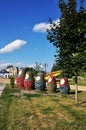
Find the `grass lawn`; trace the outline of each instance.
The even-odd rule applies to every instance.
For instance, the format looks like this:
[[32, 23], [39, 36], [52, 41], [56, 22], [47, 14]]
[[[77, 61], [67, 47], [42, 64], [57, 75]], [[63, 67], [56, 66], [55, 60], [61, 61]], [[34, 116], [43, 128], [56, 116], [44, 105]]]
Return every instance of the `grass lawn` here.
[[[78, 80], [78, 85], [81, 86], [86, 86], [86, 79], [84, 80]], [[71, 80], [69, 80], [69, 84], [74, 85], [75, 84], [73, 79]]]
[[2, 95], [2, 97], [0, 97], [0, 130], [86, 130], [86, 92], [79, 92], [78, 94], [78, 98], [79, 100], [77, 106], [75, 103], [75, 95], [73, 90], [72, 89], [69, 95], [61, 95], [59, 91], [58, 91], [54, 94], [49, 94], [46, 92], [32, 93], [34, 94], [29, 93], [29, 94], [22, 91], [17, 88], [11, 88], [9, 84], [8, 84], [5, 89]]

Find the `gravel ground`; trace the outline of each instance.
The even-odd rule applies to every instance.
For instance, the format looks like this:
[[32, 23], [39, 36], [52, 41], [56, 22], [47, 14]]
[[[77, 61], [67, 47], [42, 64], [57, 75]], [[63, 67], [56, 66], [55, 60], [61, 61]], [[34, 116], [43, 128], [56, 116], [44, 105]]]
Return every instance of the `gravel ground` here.
[[0, 76], [0, 98], [1, 96], [1, 95], [6, 85], [6, 83], [9, 83], [9, 79], [1, 78]]
[[1, 78], [0, 76], [0, 83], [9, 83], [10, 82], [9, 79], [5, 78]]
[[4, 89], [6, 84], [4, 83], [0, 83], [0, 98], [1, 96], [1, 95]]

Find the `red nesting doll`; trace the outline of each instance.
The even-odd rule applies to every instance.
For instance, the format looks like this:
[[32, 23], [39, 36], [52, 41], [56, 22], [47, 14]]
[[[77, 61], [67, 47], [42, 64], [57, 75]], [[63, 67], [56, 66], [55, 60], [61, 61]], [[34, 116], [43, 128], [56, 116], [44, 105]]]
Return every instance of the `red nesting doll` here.
[[19, 88], [24, 88], [24, 82], [25, 74], [25, 70], [21, 68], [20, 67], [18, 75], [16, 79], [17, 85]]
[[34, 89], [34, 79], [32, 74], [31, 71], [27, 71], [29, 72], [26, 72], [24, 81], [24, 85], [25, 89], [29, 90]]

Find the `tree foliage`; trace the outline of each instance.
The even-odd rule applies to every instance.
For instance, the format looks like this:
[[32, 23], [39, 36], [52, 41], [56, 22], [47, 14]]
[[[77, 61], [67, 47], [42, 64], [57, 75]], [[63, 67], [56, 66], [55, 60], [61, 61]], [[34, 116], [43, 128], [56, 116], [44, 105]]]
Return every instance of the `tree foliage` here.
[[53, 22], [52, 19], [49, 19], [50, 25], [50, 30], [47, 30], [48, 33], [47, 38], [55, 47], [56, 49], [56, 54], [55, 56], [57, 65], [59, 66], [63, 73], [63, 75], [66, 75], [68, 77], [72, 75], [78, 75], [81, 69], [86, 70], [86, 11], [83, 5], [84, 0], [81, 0], [80, 3], [80, 7], [81, 8], [77, 9], [77, 4], [76, 0], [69, 0], [67, 1], [63, 0], [59, 0], [59, 6], [61, 13], [60, 22], [58, 23]]

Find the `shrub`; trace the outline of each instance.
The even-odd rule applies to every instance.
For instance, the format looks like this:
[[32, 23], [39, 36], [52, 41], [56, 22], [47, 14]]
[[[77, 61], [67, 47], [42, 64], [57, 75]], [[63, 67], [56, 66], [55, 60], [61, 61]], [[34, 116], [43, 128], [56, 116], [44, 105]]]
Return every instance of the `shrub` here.
[[9, 78], [10, 80], [10, 84], [12, 88], [14, 88], [15, 82], [15, 77], [14, 76], [10, 76]]

